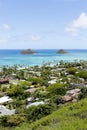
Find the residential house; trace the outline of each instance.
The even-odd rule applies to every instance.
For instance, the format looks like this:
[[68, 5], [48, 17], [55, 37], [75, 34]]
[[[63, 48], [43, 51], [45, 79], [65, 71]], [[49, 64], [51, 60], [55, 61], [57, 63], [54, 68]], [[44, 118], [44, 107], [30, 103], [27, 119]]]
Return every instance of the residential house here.
[[12, 102], [12, 98], [11, 98], [8, 96], [4, 96], [0, 98], [0, 104], [9, 103], [7, 102]]
[[5, 106], [1, 105], [0, 106], [0, 116], [8, 115], [12, 115], [15, 114], [15, 109], [11, 110], [6, 108]]
[[67, 91], [65, 96], [63, 96], [63, 100], [67, 102], [70, 101], [71, 101], [78, 98], [78, 96], [81, 91], [81, 90], [77, 88], [78, 89], [74, 89]]

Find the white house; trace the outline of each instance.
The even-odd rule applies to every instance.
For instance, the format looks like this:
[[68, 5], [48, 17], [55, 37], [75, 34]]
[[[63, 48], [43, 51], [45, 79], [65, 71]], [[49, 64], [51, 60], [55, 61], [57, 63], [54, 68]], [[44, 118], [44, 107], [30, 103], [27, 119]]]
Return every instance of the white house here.
[[57, 79], [54, 79], [47, 82], [50, 84], [55, 84], [57, 81]]
[[8, 97], [10, 96], [4, 96], [0, 98], [0, 104], [6, 103], [7, 102], [11, 102], [12, 100], [13, 99]]

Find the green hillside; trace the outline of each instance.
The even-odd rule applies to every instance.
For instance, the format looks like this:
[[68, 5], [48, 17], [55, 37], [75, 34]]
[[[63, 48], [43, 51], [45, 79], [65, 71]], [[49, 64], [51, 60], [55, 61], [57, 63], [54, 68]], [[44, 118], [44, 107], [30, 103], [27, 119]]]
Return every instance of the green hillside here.
[[87, 99], [86, 99], [79, 101], [79, 102], [67, 104], [64, 105], [66, 106], [60, 106], [60, 108], [56, 111], [52, 113], [52, 114], [37, 121], [31, 124], [25, 123], [27, 124], [23, 124], [19, 127], [15, 128], [15, 130], [87, 130]]

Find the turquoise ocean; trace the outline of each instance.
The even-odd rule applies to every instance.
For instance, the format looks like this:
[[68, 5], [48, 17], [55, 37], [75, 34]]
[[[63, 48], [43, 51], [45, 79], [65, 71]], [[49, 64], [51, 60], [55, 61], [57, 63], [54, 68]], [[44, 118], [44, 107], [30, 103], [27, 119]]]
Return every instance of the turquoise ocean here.
[[56, 64], [57, 63], [61, 60], [65, 61], [69, 61], [70, 62], [75, 60], [79, 61], [80, 60], [87, 60], [87, 50], [65, 50], [69, 53], [65, 54], [57, 54], [57, 50], [55, 49], [38, 49], [33, 51], [38, 52], [35, 54], [26, 54], [24, 55], [20, 53], [22, 51], [20, 50], [0, 50], [0, 67], [2, 67], [4, 65], [13, 66], [15, 64], [19, 65], [23, 65], [27, 66], [28, 65], [32, 66], [37, 65], [42, 65], [46, 63], [51, 62], [52, 64]]

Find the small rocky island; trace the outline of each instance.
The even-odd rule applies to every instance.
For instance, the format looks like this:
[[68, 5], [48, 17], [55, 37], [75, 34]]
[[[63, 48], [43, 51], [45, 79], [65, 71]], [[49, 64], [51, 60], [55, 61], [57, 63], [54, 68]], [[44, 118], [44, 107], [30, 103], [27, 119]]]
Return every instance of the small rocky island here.
[[59, 54], [66, 54], [68, 52], [62, 49], [61, 49], [56, 52]]
[[26, 49], [28, 50], [23, 50], [22, 49], [21, 54], [35, 54], [36, 52], [30, 49]]

